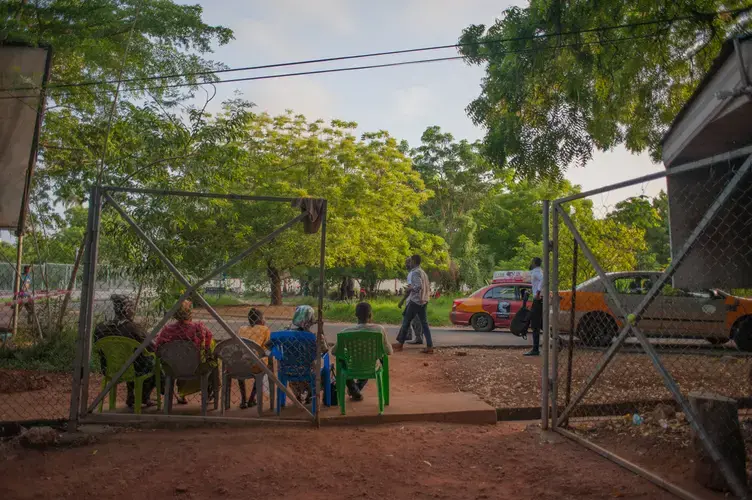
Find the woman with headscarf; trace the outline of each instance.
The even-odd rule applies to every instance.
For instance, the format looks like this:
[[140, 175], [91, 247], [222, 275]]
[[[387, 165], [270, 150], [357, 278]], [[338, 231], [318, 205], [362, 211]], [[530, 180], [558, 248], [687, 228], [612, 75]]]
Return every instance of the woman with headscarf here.
[[[314, 309], [308, 305], [300, 305], [295, 310], [289, 330], [296, 331], [302, 331], [312, 333], [311, 328], [316, 323], [315, 313]], [[309, 387], [307, 383], [303, 382], [290, 382], [290, 387], [298, 399], [305, 404], [310, 403], [312, 396], [309, 392]], [[322, 355], [329, 351], [329, 347], [323, 334], [320, 339], [320, 350]], [[322, 387], [326, 382], [322, 380]]]
[[[158, 350], [159, 346], [173, 341], [184, 340], [193, 342], [199, 350], [201, 362], [198, 371], [204, 373], [208, 370], [217, 370], [217, 362], [213, 354], [215, 343], [211, 332], [202, 322], [194, 322], [192, 314], [193, 306], [191, 300], [184, 300], [180, 307], [172, 317], [176, 320], [163, 328], [154, 342], [155, 350]], [[200, 391], [200, 380], [182, 380], [177, 382], [178, 394], [178, 403], [186, 405], [185, 396], [195, 393]], [[209, 376], [209, 398], [212, 399], [215, 391], [214, 382], [215, 377]]]

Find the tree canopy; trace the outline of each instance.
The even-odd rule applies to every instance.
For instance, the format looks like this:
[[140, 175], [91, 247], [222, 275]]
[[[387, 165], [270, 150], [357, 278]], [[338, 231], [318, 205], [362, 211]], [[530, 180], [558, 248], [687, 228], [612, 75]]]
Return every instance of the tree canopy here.
[[611, 0], [595, 2], [563, 2], [547, 0], [531, 0], [529, 7], [509, 7], [491, 26], [473, 25], [466, 28], [460, 38], [461, 51], [468, 63], [487, 66], [481, 93], [466, 109], [474, 123], [485, 127], [484, 152], [495, 164], [512, 166], [519, 177], [560, 177], [571, 164], [583, 165], [592, 158], [594, 150], [608, 150], [622, 143], [631, 152], [649, 151], [655, 161], [660, 158], [660, 138], [676, 114], [690, 96], [727, 37], [750, 27], [752, 7], [747, 0], [695, 0], [689, 1], [657, 0], [634, 2]]

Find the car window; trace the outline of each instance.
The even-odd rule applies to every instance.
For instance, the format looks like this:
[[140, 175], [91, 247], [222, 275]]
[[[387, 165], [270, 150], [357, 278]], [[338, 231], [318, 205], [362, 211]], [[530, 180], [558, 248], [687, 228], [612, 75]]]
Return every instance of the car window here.
[[531, 287], [529, 286], [520, 286], [522, 287], [518, 287], [518, 292], [517, 299], [519, 300], [523, 300], [525, 293], [530, 294], [531, 292]]
[[488, 290], [485, 294], [483, 298], [490, 299], [496, 299], [515, 300], [515, 291], [514, 287], [506, 286], [498, 286]]
[[617, 292], [621, 294], [640, 295], [645, 295], [652, 285], [651, 280], [640, 276], [632, 276], [630, 277], [623, 277], [614, 279], [613, 284]]

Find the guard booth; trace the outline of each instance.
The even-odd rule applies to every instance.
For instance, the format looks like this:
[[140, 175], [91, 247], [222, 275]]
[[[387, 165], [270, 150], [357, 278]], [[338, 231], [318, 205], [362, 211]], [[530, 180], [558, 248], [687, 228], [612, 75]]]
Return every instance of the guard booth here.
[[[664, 166], [673, 174], [667, 177], [672, 255], [676, 255], [689, 240], [693, 245], [673, 276], [674, 287], [698, 289], [720, 288], [729, 289], [752, 288], [752, 176], [748, 162], [752, 162], [752, 62], [752, 35], [726, 41], [710, 69], [692, 96], [678, 114], [662, 141]], [[716, 202], [722, 204], [702, 231], [704, 217]]]

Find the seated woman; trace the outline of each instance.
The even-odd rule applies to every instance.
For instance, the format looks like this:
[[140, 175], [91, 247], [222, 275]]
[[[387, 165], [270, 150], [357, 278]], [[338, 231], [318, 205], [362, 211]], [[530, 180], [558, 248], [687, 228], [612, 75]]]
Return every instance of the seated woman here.
[[[362, 302], [356, 305], [355, 312], [358, 324], [352, 327], [343, 329], [340, 333], [353, 332], [379, 332], [382, 336], [384, 348], [388, 355], [393, 354], [393, 349], [391, 344], [388, 339], [386, 331], [381, 325], [372, 324], [373, 319], [372, 306], [366, 302]], [[358, 401], [362, 400], [361, 391], [366, 384], [367, 380], [347, 380], [347, 388], [350, 396], [354, 401]], [[335, 344], [331, 350], [331, 354], [336, 357], [336, 353], [337, 345]]]
[[[205, 370], [217, 370], [217, 362], [213, 354], [215, 345], [211, 331], [202, 323], [192, 321], [192, 314], [193, 306], [191, 300], [184, 300], [174, 315], [175, 322], [166, 325], [159, 333], [154, 343], [155, 351], [162, 345], [173, 341], [184, 340], [193, 342], [199, 350], [201, 357], [201, 364], [198, 371], [205, 373]], [[178, 381], [178, 395], [177, 400], [179, 404], [186, 404], [185, 396], [195, 393], [200, 391], [200, 380], [188, 380], [186, 381]], [[209, 376], [209, 398], [213, 399], [216, 389], [214, 381], [215, 377]]]
[[[249, 325], [240, 327], [238, 331], [238, 335], [243, 338], [251, 340], [262, 348], [266, 346], [270, 339], [270, 330], [265, 324], [263, 312], [255, 308], [251, 308], [248, 313], [248, 319]], [[246, 401], [246, 385], [245, 380], [237, 380], [241, 395], [240, 409], [256, 406], [256, 387], [254, 383], [250, 397]], [[257, 365], [253, 365], [252, 373], [260, 373], [263, 369]], [[267, 358], [265, 357], [260, 360], [267, 364]]]
[[[314, 309], [308, 305], [301, 305], [296, 308], [289, 330], [298, 331], [303, 331], [312, 333], [311, 328], [316, 321]], [[290, 382], [290, 388], [299, 400], [305, 404], [310, 403], [313, 395], [309, 393], [309, 387], [307, 383], [303, 382]], [[329, 347], [323, 335], [320, 341], [320, 350], [322, 355], [329, 351]], [[324, 384], [331, 381], [322, 381], [322, 389]]]

